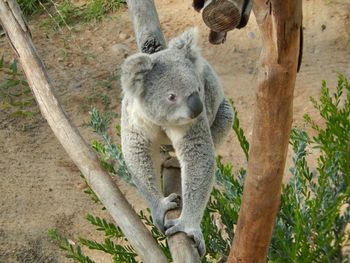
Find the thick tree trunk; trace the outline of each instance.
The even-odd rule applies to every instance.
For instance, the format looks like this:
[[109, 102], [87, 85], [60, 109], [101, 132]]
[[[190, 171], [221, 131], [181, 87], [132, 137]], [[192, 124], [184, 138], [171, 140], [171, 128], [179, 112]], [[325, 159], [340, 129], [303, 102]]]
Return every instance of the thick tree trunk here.
[[238, 222], [228, 262], [246, 262], [259, 263], [266, 262], [267, 252], [280, 202], [281, 185], [287, 152], [292, 119], [293, 92], [295, 84], [300, 46], [300, 31], [302, 19], [302, 0], [286, 0], [282, 1], [274, 0], [267, 1], [263, 0], [255, 0], [253, 9], [261, 32], [263, 43], [259, 84], [257, 92], [252, 140], [248, 164], [248, 173], [245, 183], [242, 203]]
[[74, 126], [69, 121], [53, 92], [51, 83], [45, 68], [36, 51], [32, 42], [29, 30], [17, 4], [14, 0], [0, 0], [0, 20], [12, 46], [16, 52], [30, 86], [34, 94], [42, 114], [45, 118], [58, 139], [68, 154], [84, 175], [88, 183], [121, 229], [135, 250], [142, 258], [144, 262], [154, 263], [155, 262], [164, 263], [168, 261], [149, 232], [108, 174], [100, 167], [100, 162]]

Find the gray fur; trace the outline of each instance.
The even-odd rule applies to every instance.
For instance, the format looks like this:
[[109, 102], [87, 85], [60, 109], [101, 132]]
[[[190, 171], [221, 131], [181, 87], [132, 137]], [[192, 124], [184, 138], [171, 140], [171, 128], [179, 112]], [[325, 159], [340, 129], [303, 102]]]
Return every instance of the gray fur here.
[[[189, 30], [170, 42], [169, 48], [151, 55], [143, 54], [136, 54], [128, 58], [123, 65], [121, 78], [124, 95], [122, 103], [121, 134], [123, 154], [128, 168], [133, 176], [133, 180], [139, 191], [149, 206], [156, 226], [168, 236], [180, 231], [184, 232], [193, 238], [201, 255], [205, 254], [205, 246], [200, 227], [200, 223], [214, 182], [215, 158], [214, 148], [222, 142], [230, 130], [232, 123], [233, 111], [224, 96], [222, 88], [215, 73], [208, 63], [201, 57], [196, 44], [196, 30]], [[160, 148], [161, 144], [172, 144], [181, 165], [182, 181], [182, 212], [179, 218], [164, 222], [164, 216], [167, 211], [177, 206], [176, 200], [178, 196], [174, 194], [164, 198], [160, 185]], [[204, 105], [203, 111], [198, 117], [194, 118], [188, 105], [188, 97], [192, 94], [197, 94]], [[170, 100], [170, 94], [176, 95], [176, 102]]]

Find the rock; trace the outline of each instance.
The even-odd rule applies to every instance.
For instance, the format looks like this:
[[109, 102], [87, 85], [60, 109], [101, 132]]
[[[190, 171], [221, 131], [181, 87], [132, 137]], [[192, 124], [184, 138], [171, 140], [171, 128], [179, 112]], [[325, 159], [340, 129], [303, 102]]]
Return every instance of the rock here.
[[129, 38], [127, 34], [123, 33], [120, 33], [119, 35], [119, 39], [124, 40], [128, 38]]
[[115, 44], [111, 46], [111, 48], [112, 52], [118, 55], [124, 55], [124, 56], [128, 54], [130, 51], [130, 50], [127, 45], [121, 44]]
[[324, 24], [321, 25], [321, 30], [324, 31], [326, 29], [326, 25]]
[[126, 39], [124, 43], [129, 44], [135, 41], [135, 38], [131, 36], [130, 38]]
[[86, 182], [81, 182], [77, 184], [77, 187], [82, 190], [88, 188], [88, 186]]

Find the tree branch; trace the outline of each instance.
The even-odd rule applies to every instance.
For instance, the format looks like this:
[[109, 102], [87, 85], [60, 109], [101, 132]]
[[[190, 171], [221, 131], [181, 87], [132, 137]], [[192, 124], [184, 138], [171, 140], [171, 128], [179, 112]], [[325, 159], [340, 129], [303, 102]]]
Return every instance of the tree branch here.
[[88, 183], [121, 229], [135, 250], [142, 258], [144, 262], [152, 263], [156, 262], [163, 263], [168, 261], [149, 232], [108, 174], [100, 167], [100, 162], [89, 146], [83, 139], [75, 127], [71, 124], [54, 94], [53, 95], [52, 85], [42, 61], [40, 59], [32, 42], [29, 30], [17, 4], [14, 0], [0, 0], [0, 20], [11, 44], [17, 54], [29, 84], [34, 94], [42, 114], [45, 118], [56, 136], [70, 157], [82, 172]]
[[152, 54], [166, 48], [165, 40], [160, 28], [160, 24], [157, 12], [153, 0], [144, 0], [140, 1], [134, 0], [127, 0], [127, 3], [132, 20], [137, 43], [140, 51], [144, 53]]
[[302, 19], [302, 0], [287, 0], [283, 1], [275, 0], [255, 0], [254, 5], [254, 12], [262, 35], [263, 45], [261, 60], [260, 82], [257, 92], [252, 140], [248, 164], [248, 173], [245, 183], [242, 203], [237, 226], [228, 263], [238, 262], [243, 263], [250, 262], [259, 263], [266, 262], [267, 252], [280, 202], [281, 186], [285, 164], [292, 121], [293, 96], [300, 48], [300, 30]]

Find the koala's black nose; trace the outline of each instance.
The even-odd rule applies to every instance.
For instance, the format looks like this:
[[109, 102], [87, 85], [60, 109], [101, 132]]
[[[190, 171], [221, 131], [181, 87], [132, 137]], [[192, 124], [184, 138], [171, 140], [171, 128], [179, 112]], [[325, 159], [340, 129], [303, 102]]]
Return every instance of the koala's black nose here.
[[200, 99], [199, 94], [198, 92], [193, 92], [188, 98], [187, 102], [189, 107], [191, 111], [191, 113], [190, 117], [192, 118], [196, 118], [203, 110], [203, 105]]

